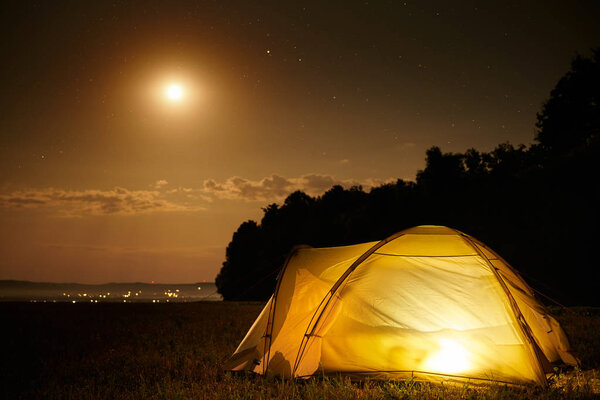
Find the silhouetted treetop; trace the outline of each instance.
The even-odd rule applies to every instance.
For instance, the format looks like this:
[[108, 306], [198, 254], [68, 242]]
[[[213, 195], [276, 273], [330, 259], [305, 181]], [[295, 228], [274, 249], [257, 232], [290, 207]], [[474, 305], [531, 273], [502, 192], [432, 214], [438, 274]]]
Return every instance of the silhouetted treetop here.
[[600, 47], [592, 50], [592, 56], [588, 58], [578, 55], [573, 59], [570, 71], [560, 79], [556, 86], [551, 92], [550, 97], [544, 104], [541, 112], [537, 114], [537, 134], [535, 139], [545, 148], [557, 153], [565, 153], [576, 147], [588, 145], [592, 141], [597, 141], [600, 134]]
[[399, 180], [376, 187], [367, 192], [358, 186], [349, 188], [335, 185], [317, 198], [296, 190], [281, 203], [264, 206], [261, 222], [247, 221], [241, 224], [227, 247], [226, 259], [216, 281], [219, 292], [228, 300], [266, 300], [272, 294], [279, 268], [294, 245], [303, 244], [319, 247], [346, 245], [382, 239], [405, 228], [423, 224], [447, 225], [471, 234], [492, 247], [523, 274], [532, 286], [565, 303], [600, 305], [600, 263], [596, 254], [600, 238], [600, 147], [598, 143], [600, 123], [600, 50], [594, 50], [592, 58], [576, 57], [569, 72], [559, 82], [538, 116], [537, 144], [527, 147], [503, 142], [487, 153], [470, 148], [463, 153], [443, 152], [438, 146], [428, 149], [425, 156], [425, 167], [417, 173], [416, 182]]

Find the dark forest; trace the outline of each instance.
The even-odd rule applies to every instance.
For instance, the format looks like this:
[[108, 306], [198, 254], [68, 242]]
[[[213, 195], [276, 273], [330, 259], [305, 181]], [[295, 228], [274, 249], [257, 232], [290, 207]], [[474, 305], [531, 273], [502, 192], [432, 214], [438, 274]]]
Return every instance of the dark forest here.
[[600, 165], [600, 48], [596, 48], [591, 57], [575, 56], [571, 68], [559, 81], [537, 115], [536, 133], [532, 146], [501, 143], [488, 153], [470, 149], [462, 153], [447, 153], [438, 147], [431, 147], [425, 154], [426, 167], [417, 172], [416, 182], [400, 180], [365, 191], [360, 187], [344, 188], [336, 185], [319, 197], [312, 197], [300, 191], [290, 194], [281, 205], [271, 204], [263, 208], [264, 214], [260, 222], [246, 221], [239, 226], [227, 248], [226, 259], [216, 281], [219, 292], [228, 300], [267, 300], [273, 291], [278, 271], [292, 247], [300, 243], [316, 247], [338, 246], [379, 240], [411, 226], [427, 224], [450, 226], [478, 238], [500, 254], [519, 271], [546, 303], [556, 302], [567, 305], [600, 305], [600, 272], [596, 251], [599, 245]]

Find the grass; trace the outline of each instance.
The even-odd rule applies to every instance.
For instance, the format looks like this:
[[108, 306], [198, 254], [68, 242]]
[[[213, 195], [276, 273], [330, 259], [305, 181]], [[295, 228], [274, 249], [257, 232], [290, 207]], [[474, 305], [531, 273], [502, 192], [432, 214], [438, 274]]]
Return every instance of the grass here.
[[221, 371], [221, 364], [233, 351], [263, 306], [255, 303], [122, 304], [16, 303], [0, 303], [2, 351], [0, 355], [0, 398], [5, 399], [262, 399], [270, 398], [287, 399], [305, 398], [310, 399], [563, 399], [600, 398], [598, 385], [600, 362], [600, 309], [582, 308], [553, 311], [569, 335], [576, 352], [583, 361], [583, 370], [560, 372], [550, 388], [513, 388], [502, 386], [478, 387], [467, 385], [438, 385], [415, 382], [374, 381], [352, 382], [343, 378], [318, 378], [300, 382], [274, 379]]

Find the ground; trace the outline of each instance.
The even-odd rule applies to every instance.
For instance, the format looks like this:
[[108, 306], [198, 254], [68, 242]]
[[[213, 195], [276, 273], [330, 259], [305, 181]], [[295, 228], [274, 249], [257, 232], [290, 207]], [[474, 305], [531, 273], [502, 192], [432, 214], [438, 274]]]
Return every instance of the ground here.
[[475, 399], [551, 399], [600, 398], [600, 308], [573, 308], [552, 310], [567, 332], [574, 348], [582, 362], [582, 370], [557, 370], [558, 374], [548, 389], [533, 388], [521, 389], [498, 386], [483, 388], [464, 385], [453, 387], [410, 382], [377, 381], [351, 382], [342, 378], [321, 378], [298, 382], [232, 374], [222, 370], [221, 365], [233, 351], [262, 308], [260, 303], [199, 302], [180, 304], [140, 304], [0, 303], [1, 332], [0, 377], [0, 399], [229, 399], [297, 398], [320, 399], [440, 399], [464, 398]]

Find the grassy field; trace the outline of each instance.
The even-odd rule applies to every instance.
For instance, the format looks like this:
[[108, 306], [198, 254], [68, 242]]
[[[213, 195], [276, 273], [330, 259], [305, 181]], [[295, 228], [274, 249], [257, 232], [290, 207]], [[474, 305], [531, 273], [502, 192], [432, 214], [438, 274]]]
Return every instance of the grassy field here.
[[236, 303], [137, 304], [0, 303], [2, 351], [0, 355], [0, 395], [2, 399], [226, 399], [297, 398], [320, 399], [441, 399], [465, 398], [474, 399], [519, 399], [600, 398], [598, 387], [600, 363], [600, 309], [581, 309], [553, 310], [567, 332], [583, 364], [583, 370], [560, 373], [556, 382], [546, 389], [535, 388], [521, 389], [498, 386], [483, 388], [468, 385], [444, 386], [410, 382], [379, 381], [351, 382], [342, 378], [312, 379], [305, 382], [285, 381], [233, 374], [221, 370], [222, 363], [233, 351], [261, 309], [261, 304]]

